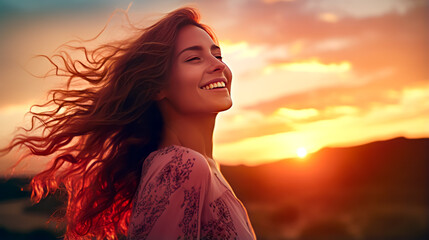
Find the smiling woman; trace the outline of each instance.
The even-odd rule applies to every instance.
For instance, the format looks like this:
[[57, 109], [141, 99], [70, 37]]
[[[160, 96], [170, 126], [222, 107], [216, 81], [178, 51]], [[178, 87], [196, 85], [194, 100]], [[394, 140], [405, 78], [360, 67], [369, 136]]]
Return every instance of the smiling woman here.
[[[166, 98], [171, 101], [160, 101], [160, 109], [165, 112], [172, 107], [181, 112], [198, 114], [210, 112], [215, 113], [231, 108], [232, 102], [230, 95], [231, 83], [231, 72], [227, 66], [222, 61], [221, 50], [213, 41], [206, 31], [194, 25], [189, 25], [182, 28], [177, 37], [175, 55], [171, 72], [171, 78], [167, 87], [158, 94], [158, 100]], [[186, 121], [194, 121], [189, 119]]]
[[[6, 153], [17, 147], [24, 147], [29, 153], [23, 157], [38, 156], [53, 156], [51, 165], [32, 179], [33, 200], [37, 201], [61, 188], [68, 192], [68, 199], [65, 220], [67, 224], [66, 239], [115, 239], [124, 235], [131, 239], [256, 239], [245, 208], [221, 173], [218, 164], [212, 156], [214, 126], [217, 114], [231, 107], [231, 72], [222, 60], [221, 51], [213, 34], [207, 26], [199, 23], [199, 14], [193, 8], [181, 8], [170, 13], [153, 25], [142, 30], [140, 35], [127, 41], [101, 46], [92, 51], [84, 47], [65, 46], [69, 49], [85, 51], [86, 61], [73, 60], [67, 51], [53, 56], [61, 59], [63, 66], [55, 64], [52, 58], [45, 56], [55, 66], [57, 76], [68, 76], [67, 89], [52, 90], [52, 99], [42, 106], [53, 106], [54, 110], [39, 112], [29, 111], [33, 116], [33, 127], [22, 134], [16, 135], [8, 147], [0, 151]], [[91, 86], [73, 90], [73, 84], [84, 81]], [[44, 130], [38, 135], [37, 129]]]

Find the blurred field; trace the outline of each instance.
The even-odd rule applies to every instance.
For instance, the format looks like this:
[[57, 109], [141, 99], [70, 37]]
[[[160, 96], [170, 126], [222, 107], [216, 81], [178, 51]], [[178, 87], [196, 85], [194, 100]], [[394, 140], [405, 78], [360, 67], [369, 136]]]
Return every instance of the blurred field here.
[[[305, 162], [289, 159], [253, 167], [241, 166], [222, 166], [222, 171], [239, 197], [246, 206], [253, 225], [259, 239], [320, 240], [372, 240], [376, 239], [387, 240], [406, 240], [429, 239], [429, 139], [412, 139], [399, 138], [386, 141], [370, 143], [365, 145], [343, 148], [327, 148], [306, 157]], [[20, 189], [28, 183], [28, 179], [14, 179], [0, 181], [0, 239], [58, 239], [64, 229], [53, 222], [45, 224], [50, 215], [63, 204], [55, 197], [50, 197], [39, 204], [32, 206], [29, 200], [29, 192]]]

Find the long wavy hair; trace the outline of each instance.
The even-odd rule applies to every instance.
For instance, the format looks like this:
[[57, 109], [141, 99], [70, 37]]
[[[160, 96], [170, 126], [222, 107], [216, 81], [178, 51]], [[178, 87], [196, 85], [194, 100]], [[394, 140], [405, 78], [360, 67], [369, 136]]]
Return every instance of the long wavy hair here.
[[[29, 113], [32, 117], [31, 129], [20, 128], [25, 132], [15, 135], [9, 145], [0, 151], [5, 154], [16, 148], [25, 148], [28, 152], [25, 157], [40, 156], [51, 156], [51, 162], [45, 170], [32, 178], [32, 199], [36, 202], [57, 190], [65, 190], [68, 196], [66, 211], [63, 217], [67, 226], [65, 239], [115, 239], [127, 233], [133, 197], [137, 189], [141, 174], [141, 168], [144, 160], [150, 153], [158, 148], [163, 127], [163, 119], [154, 100], [155, 95], [167, 84], [172, 64], [176, 38], [181, 28], [187, 25], [194, 25], [203, 29], [215, 40], [213, 32], [205, 25], [201, 24], [198, 12], [192, 8], [184, 7], [171, 12], [151, 26], [142, 29], [138, 35], [124, 41], [101, 45], [91, 50], [83, 46], [78, 47], [65, 44], [66, 49], [50, 57], [41, 54], [54, 65], [55, 75], [67, 78], [67, 88], [51, 90], [49, 101], [41, 105], [33, 105], [40, 107], [55, 106], [47, 110], [37, 112], [30, 109]], [[69, 51], [79, 51], [84, 53], [85, 59], [72, 59]], [[72, 89], [71, 85], [84, 81], [86, 87]], [[61, 64], [54, 63], [53, 58], [59, 58]]]

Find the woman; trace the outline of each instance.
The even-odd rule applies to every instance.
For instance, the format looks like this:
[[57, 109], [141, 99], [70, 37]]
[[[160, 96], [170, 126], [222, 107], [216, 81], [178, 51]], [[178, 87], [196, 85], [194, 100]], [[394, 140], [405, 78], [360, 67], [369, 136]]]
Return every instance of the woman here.
[[255, 239], [254, 233], [245, 209], [219, 171], [219, 166], [212, 158], [212, 136], [217, 113], [231, 107], [231, 72], [222, 60], [221, 53], [214, 36], [208, 27], [200, 23], [198, 13], [192, 8], [182, 8], [170, 13], [153, 25], [143, 30], [141, 35], [131, 41], [102, 46], [92, 51], [75, 46], [75, 50], [84, 49], [87, 62], [73, 61], [66, 52], [54, 56], [64, 60], [64, 70], [69, 78], [68, 86], [83, 80], [92, 85], [88, 87], [53, 91], [52, 98], [46, 105], [52, 104], [56, 106], [55, 111], [33, 112], [34, 120], [39, 120], [39, 128], [44, 130], [42, 136], [26, 135], [16, 135], [5, 153], [18, 146], [26, 146], [33, 155], [54, 155], [51, 167], [34, 177], [32, 181], [33, 199], [37, 201], [58, 189], [65, 189], [69, 195], [65, 218], [67, 224], [66, 239], [82, 238], [115, 239], [121, 235], [127, 235], [131, 239]]

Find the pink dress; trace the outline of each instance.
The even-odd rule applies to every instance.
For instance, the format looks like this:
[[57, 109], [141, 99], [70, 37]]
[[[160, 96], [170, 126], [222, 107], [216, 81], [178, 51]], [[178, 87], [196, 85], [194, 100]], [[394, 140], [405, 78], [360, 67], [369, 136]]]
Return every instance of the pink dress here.
[[186, 147], [173, 145], [153, 152], [147, 157], [143, 164], [141, 181], [133, 201], [133, 205], [128, 232], [129, 239], [247, 239], [256, 239], [254, 232], [243, 204], [238, 200], [233, 191], [219, 170], [219, 165], [212, 159], [207, 159], [199, 153]]

